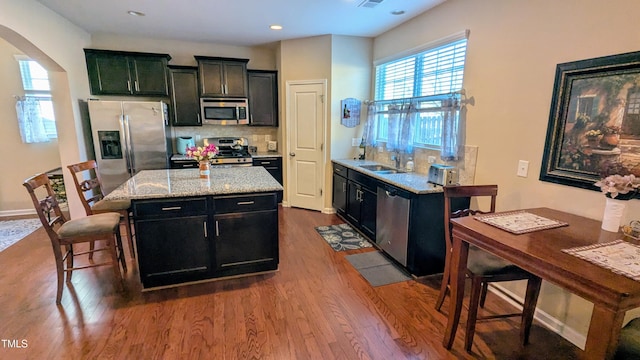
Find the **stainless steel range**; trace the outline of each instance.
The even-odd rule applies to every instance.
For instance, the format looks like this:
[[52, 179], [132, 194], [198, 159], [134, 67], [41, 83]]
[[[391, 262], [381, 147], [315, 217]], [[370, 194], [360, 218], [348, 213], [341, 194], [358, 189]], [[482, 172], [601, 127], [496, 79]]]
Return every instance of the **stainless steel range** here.
[[219, 151], [216, 157], [212, 161], [212, 165], [222, 165], [245, 166], [252, 166], [252, 157], [248, 150], [248, 141], [246, 138], [238, 137], [216, 137], [212, 138], [204, 138], [204, 145], [213, 144], [217, 147]]

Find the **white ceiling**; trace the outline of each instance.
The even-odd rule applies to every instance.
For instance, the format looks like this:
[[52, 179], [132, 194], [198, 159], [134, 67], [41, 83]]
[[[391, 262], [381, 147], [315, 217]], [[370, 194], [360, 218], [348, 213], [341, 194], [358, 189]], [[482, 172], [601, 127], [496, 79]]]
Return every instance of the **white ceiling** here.
[[[373, 0], [37, 0], [41, 3], [90, 33], [122, 34], [143, 37], [247, 46], [264, 45], [283, 40], [329, 34], [374, 37], [422, 13], [447, 0], [384, 0], [372, 8], [358, 6], [361, 2]], [[137, 17], [126, 14], [130, 10], [144, 12], [145, 16]], [[268, 29], [271, 24], [283, 25], [283, 30], [276, 31]], [[404, 10], [404, 15], [392, 15], [391, 11]]]

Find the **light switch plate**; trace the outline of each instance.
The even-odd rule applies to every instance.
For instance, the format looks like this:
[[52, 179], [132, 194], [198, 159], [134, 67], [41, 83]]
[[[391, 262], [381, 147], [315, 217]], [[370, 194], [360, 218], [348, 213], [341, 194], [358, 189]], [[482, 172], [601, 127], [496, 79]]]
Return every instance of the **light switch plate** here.
[[523, 177], [527, 177], [528, 175], [528, 170], [529, 162], [524, 160], [519, 160], [517, 172], [517, 176]]

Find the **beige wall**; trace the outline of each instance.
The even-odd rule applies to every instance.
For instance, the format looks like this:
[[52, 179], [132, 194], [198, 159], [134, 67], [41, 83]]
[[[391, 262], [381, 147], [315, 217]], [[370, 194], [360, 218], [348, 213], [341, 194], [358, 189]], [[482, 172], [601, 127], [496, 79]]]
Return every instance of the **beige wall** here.
[[168, 64], [179, 65], [196, 66], [196, 61], [193, 55], [251, 59], [247, 65], [249, 69], [270, 70], [275, 70], [275, 48], [265, 46], [253, 47], [237, 46], [209, 43], [168, 40], [106, 34], [95, 34], [91, 36], [91, 43], [90, 47], [100, 49], [145, 52], [166, 53], [170, 54], [172, 58]]
[[[376, 38], [374, 44], [374, 59], [382, 58], [466, 29], [470, 29], [464, 85], [468, 95], [475, 98], [475, 106], [469, 106], [467, 120], [467, 144], [479, 146], [475, 182], [480, 183], [499, 183], [498, 210], [546, 206], [598, 219], [602, 216], [605, 198], [598, 192], [538, 181], [546, 133], [556, 64], [565, 62], [639, 50], [640, 36], [636, 24], [640, 4], [635, 0], [618, 0], [606, 4], [598, 0], [568, 1], [545, 0], [531, 1], [494, 0], [483, 1], [449, 0], [436, 8]], [[545, 283], [538, 307], [565, 324], [559, 328], [580, 343], [589, 323], [591, 304]], [[627, 207], [626, 220], [637, 219], [640, 212], [640, 201], [630, 201]], [[527, 160], [530, 164], [528, 178], [516, 177], [517, 160]], [[507, 289], [523, 294], [523, 286], [508, 286]]]
[[[82, 48], [89, 44], [89, 35], [66, 20], [34, 0], [3, 0], [0, 15], [0, 36], [29, 56], [37, 60], [49, 71], [59, 138], [59, 163], [68, 164], [84, 160], [85, 146], [81, 132], [80, 110], [76, 99], [88, 98], [89, 93], [86, 68]], [[77, 197], [70, 197], [70, 207], [72, 216], [80, 216], [84, 213]], [[65, 173], [65, 183], [71, 184], [70, 174]], [[28, 200], [27, 193], [23, 188], [19, 190]], [[11, 155], [3, 152], [2, 157]], [[25, 173], [30, 171], [25, 168]]]
[[4, 80], [0, 86], [0, 118], [4, 120], [0, 125], [0, 153], [3, 159], [3, 167], [8, 170], [0, 178], [0, 212], [4, 214], [15, 214], [18, 209], [34, 209], [31, 201], [22, 185], [23, 180], [34, 174], [50, 170], [60, 166], [60, 160], [57, 140], [45, 143], [25, 144], [21, 141], [16, 111], [16, 100], [14, 96], [24, 96], [19, 66], [14, 56], [23, 53], [0, 37], [0, 78]]

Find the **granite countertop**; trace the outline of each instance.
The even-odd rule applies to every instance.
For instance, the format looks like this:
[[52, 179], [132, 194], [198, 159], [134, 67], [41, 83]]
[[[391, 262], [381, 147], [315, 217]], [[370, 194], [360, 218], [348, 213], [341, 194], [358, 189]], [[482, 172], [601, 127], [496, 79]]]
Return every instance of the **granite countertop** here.
[[361, 165], [380, 165], [389, 166], [374, 161], [364, 160], [334, 159], [332, 161], [338, 164], [367, 175], [384, 182], [417, 194], [422, 194], [442, 192], [443, 191], [442, 186], [430, 183], [429, 184], [427, 175], [420, 174], [412, 172], [408, 172], [389, 174], [382, 174], [362, 168]]
[[108, 200], [166, 198], [196, 196], [264, 192], [283, 191], [283, 187], [262, 167], [237, 167], [224, 165], [212, 167], [209, 179], [199, 179], [199, 169], [183, 169], [145, 170], [140, 172], [118, 187], [104, 198]]

